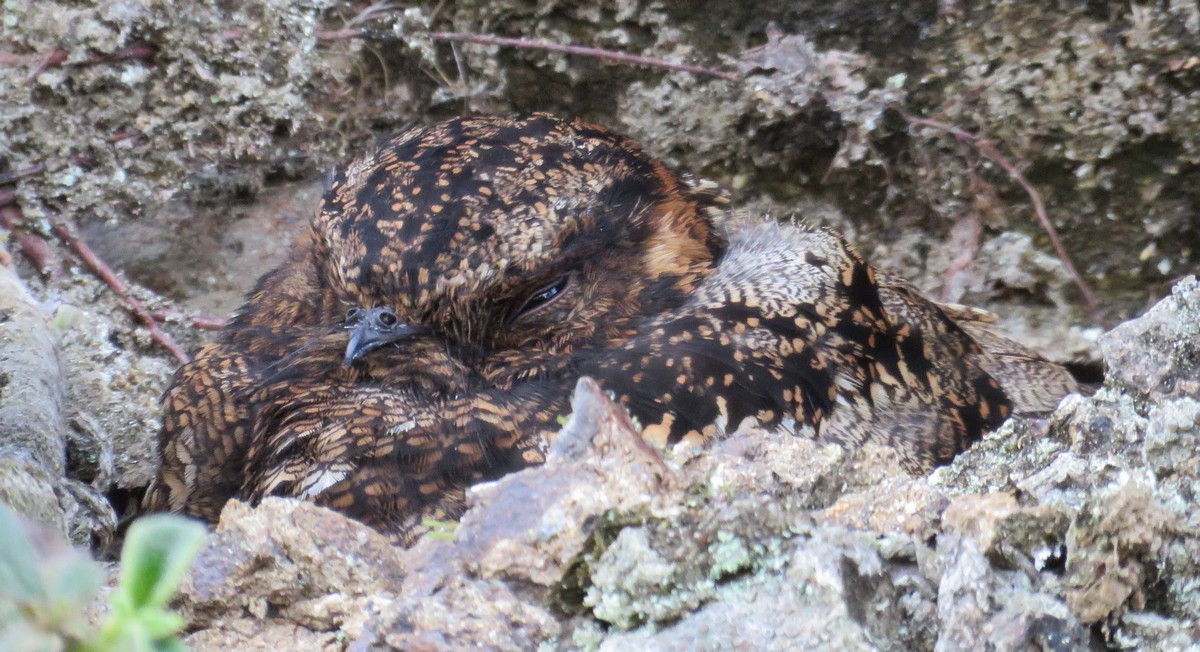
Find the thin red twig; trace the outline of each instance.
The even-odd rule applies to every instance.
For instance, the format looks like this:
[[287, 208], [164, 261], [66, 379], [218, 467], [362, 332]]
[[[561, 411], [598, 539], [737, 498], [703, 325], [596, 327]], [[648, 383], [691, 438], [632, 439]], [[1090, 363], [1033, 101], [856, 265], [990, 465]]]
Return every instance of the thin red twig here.
[[49, 276], [54, 267], [54, 254], [48, 243], [40, 236], [17, 228], [23, 217], [22, 213], [15, 201], [15, 193], [12, 205], [5, 205], [0, 201], [0, 226], [8, 230], [22, 252], [43, 278]]
[[[363, 28], [355, 27], [348, 27], [338, 30], [322, 30], [315, 33], [317, 40], [322, 41], [332, 41], [349, 40], [357, 38], [365, 37], [367, 31]], [[228, 35], [235, 31], [238, 38], [241, 32], [237, 30], [231, 30], [224, 33]]]
[[[739, 73], [621, 52], [601, 48], [561, 44], [522, 38], [454, 32], [434, 31], [427, 34], [435, 42], [456, 42], [545, 51], [615, 61], [633, 65], [680, 71], [732, 81], [743, 79]], [[126, 60], [152, 60], [157, 53], [157, 46], [138, 41], [109, 55], [93, 55], [81, 62], [69, 65], [85, 66], [114, 63]], [[47, 69], [65, 64], [69, 57], [68, 51], [59, 48], [49, 51], [25, 80], [30, 82]], [[366, 37], [369, 31], [364, 28], [352, 26], [337, 30], [317, 31], [316, 38], [323, 41], [335, 41]], [[227, 40], [237, 40], [244, 32], [238, 28], [220, 32], [220, 37]], [[19, 65], [20, 58], [5, 52], [5, 57], [0, 58], [0, 65]]]
[[742, 78], [738, 73], [711, 69], [702, 66], [672, 62], [661, 59], [625, 53], [599, 48], [559, 44], [520, 38], [505, 37], [490, 35], [435, 31], [428, 34], [434, 42], [458, 42], [525, 49], [532, 49], [616, 61], [629, 64], [680, 71], [734, 81]]
[[951, 260], [942, 275], [943, 285], [940, 297], [942, 301], [957, 301], [958, 276], [969, 267], [979, 250], [982, 233], [982, 221], [976, 211], [966, 211], [966, 215], [959, 218], [952, 226], [948, 244], [953, 249], [959, 249], [960, 253]]
[[155, 320], [160, 322], [173, 321], [179, 321], [188, 323], [192, 327], [199, 330], [219, 330], [223, 328], [225, 324], [225, 320], [206, 316], [190, 316], [182, 313], [164, 310], [155, 310], [150, 313]]
[[[25, 178], [40, 176], [50, 171], [51, 166], [41, 162], [12, 172], [0, 174], [0, 186], [14, 183]], [[76, 154], [66, 160], [71, 164], [86, 168], [93, 168], [96, 164], [96, 157], [89, 155]], [[131, 140], [135, 146], [143, 144], [142, 140], [135, 134], [123, 132], [119, 132], [107, 138], [106, 141], [113, 144], [127, 140]], [[15, 203], [15, 191], [5, 189], [0, 191], [0, 206]], [[57, 169], [59, 165], [53, 167]]]
[[23, 169], [11, 172], [0, 174], [0, 185], [5, 185], [13, 183], [21, 179], [32, 176], [36, 176], [44, 173], [48, 167], [43, 163], [39, 163]]
[[[662, 59], [626, 53], [600, 48], [561, 44], [529, 39], [480, 34], [434, 31], [426, 34], [433, 42], [456, 42], [545, 51], [615, 61], [635, 65], [686, 72], [733, 81], [743, 79], [739, 73], [712, 69], [703, 66], [673, 62]], [[348, 27], [339, 30], [317, 31], [316, 38], [322, 41], [336, 41], [367, 37], [369, 31], [361, 27]], [[232, 29], [221, 33], [222, 39], [235, 40], [242, 36], [242, 30]]]
[[65, 223], [51, 216], [49, 220], [56, 236], [75, 252], [89, 269], [108, 285], [125, 303], [133, 314], [148, 330], [152, 339], [166, 349], [183, 364], [189, 361], [188, 356], [159, 325], [145, 305], [130, 293], [128, 287], [114, 271]]
[[1047, 235], [1057, 255], [1075, 284], [1079, 289], [1089, 310], [1094, 317], [1099, 315], [1098, 302], [1094, 293], [1073, 263], [1048, 215], [1044, 202], [1040, 193], [1025, 176], [1019, 167], [1000, 152], [993, 143], [988, 140], [954, 125], [931, 119], [902, 114], [905, 119], [912, 124], [939, 130], [952, 135], [961, 142], [970, 145], [982, 156], [999, 166], [1022, 188], [1030, 199], [1035, 214], [1042, 228]]
[[[127, 60], [140, 60], [147, 61], [153, 59], [158, 50], [156, 46], [142, 42], [136, 42], [120, 49], [109, 55], [92, 55], [82, 62], [69, 65], [85, 66], [114, 63]], [[50, 51], [26, 78], [26, 83], [33, 81], [40, 74], [50, 68], [62, 65], [66, 62], [69, 56], [69, 52], [60, 48]]]
[[69, 54], [66, 50], [56, 48], [48, 53], [29, 75], [26, 77], [26, 83], [30, 82], [47, 69], [60, 65], [68, 58]]
[[[46, 240], [35, 233], [26, 232], [17, 228], [23, 216], [21, 210], [16, 205], [15, 192], [10, 190], [0, 190], [0, 226], [9, 231], [20, 250], [43, 276], [47, 276], [53, 268], [55, 258], [52, 250]], [[159, 322], [176, 320], [188, 323], [191, 327], [201, 330], [219, 330], [224, 326], [225, 320], [204, 316], [192, 316], [161, 310], [149, 312], [152, 318]], [[92, 256], [111, 276], [96, 272], [127, 302], [134, 298], [128, 296], [124, 285], [118, 286], [112, 285], [111, 279], [116, 278], [109, 267], [92, 252]], [[79, 240], [81, 246], [89, 249], [86, 244]]]

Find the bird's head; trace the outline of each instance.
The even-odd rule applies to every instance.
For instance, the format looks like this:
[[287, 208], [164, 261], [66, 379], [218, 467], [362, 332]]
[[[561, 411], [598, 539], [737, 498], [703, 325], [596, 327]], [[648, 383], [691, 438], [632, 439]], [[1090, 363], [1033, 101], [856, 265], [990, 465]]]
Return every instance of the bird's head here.
[[698, 281], [709, 272], [726, 245], [712, 221], [720, 196], [689, 184], [627, 138], [579, 120], [567, 121], [541, 113], [520, 116], [461, 118], [391, 138], [335, 177], [314, 223], [314, 254], [322, 281], [341, 302], [350, 336], [345, 358], [347, 366], [383, 345], [412, 338], [435, 338], [479, 357], [483, 365], [556, 354], [581, 346], [608, 344], [628, 335], [640, 320], [679, 305]]

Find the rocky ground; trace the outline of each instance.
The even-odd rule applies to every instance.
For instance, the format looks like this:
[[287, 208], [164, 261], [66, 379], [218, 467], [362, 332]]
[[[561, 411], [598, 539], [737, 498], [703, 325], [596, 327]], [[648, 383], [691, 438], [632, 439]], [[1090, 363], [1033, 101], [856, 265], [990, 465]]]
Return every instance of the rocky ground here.
[[[53, 224], [68, 224], [132, 285], [130, 294], [167, 315], [164, 329], [189, 350], [205, 340], [187, 315], [225, 316], [307, 220], [322, 190], [321, 174], [386, 133], [468, 112], [540, 109], [583, 116], [625, 130], [675, 166], [731, 187], [740, 210], [767, 218], [797, 218], [842, 229], [875, 263], [914, 280], [934, 297], [988, 307], [1011, 334], [1097, 379], [1101, 360], [1108, 366], [1106, 385], [1095, 396], [1069, 398], [1047, 423], [1012, 423], [930, 479], [906, 477], [883, 449], [844, 453], [777, 433], [740, 433], [708, 451], [645, 452], [603, 398], [584, 386], [552, 463], [481, 489], [465, 523], [406, 552], [390, 550], [371, 531], [310, 506], [272, 500], [255, 510], [232, 505], [184, 593], [196, 648], [282, 641], [288, 647], [402, 647], [751, 648], [803, 644], [869, 649], [973, 649], [983, 639], [1002, 649], [1186, 649], [1197, 642], [1196, 518], [1200, 291], [1186, 276], [1200, 261], [1200, 13], [1193, 3], [842, 2], [465, 2], [403, 7], [344, 1], [9, 0], [0, 5], [0, 218], [6, 234], [0, 265], [0, 498], [101, 554], [154, 472], [158, 398], [176, 363], [54, 233]], [[545, 52], [528, 42], [574, 43], [703, 66], [721, 76]], [[1097, 303], [1092, 310], [1037, 219], [1039, 202]], [[463, 35], [513, 36], [526, 42], [504, 47], [464, 42]], [[1117, 327], [1168, 293], [1146, 318]]]
[[183, 591], [182, 605], [196, 631], [187, 641], [197, 649], [241, 649], [250, 639], [265, 649], [302, 648], [437, 650], [445, 649], [1060, 650], [1110, 649], [1185, 650], [1200, 646], [1200, 514], [1194, 505], [1200, 477], [1196, 451], [1200, 436], [1200, 283], [1191, 276], [1149, 313], [1106, 334], [1101, 345], [1113, 371], [1094, 397], [1069, 396], [1048, 421], [1013, 421], [927, 479], [903, 473], [890, 450], [873, 447], [851, 453], [784, 433], [746, 430], [707, 450], [656, 451], [643, 445], [628, 419], [590, 380], [579, 382], [570, 419], [556, 440], [547, 464], [476, 488], [462, 523], [403, 552], [390, 548], [380, 535], [332, 512], [293, 500], [269, 499], [255, 510], [237, 502], [228, 506]]

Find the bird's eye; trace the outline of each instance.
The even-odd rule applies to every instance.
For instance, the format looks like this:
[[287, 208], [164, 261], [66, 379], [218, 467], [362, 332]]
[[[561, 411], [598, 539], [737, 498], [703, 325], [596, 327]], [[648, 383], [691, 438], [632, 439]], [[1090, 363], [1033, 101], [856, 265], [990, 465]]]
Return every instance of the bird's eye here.
[[361, 313], [362, 313], [362, 309], [357, 307], [353, 307], [348, 309], [345, 315], [345, 321], [349, 322], [353, 321], [358, 318]]
[[547, 286], [540, 289], [534, 293], [527, 299], [518, 312], [518, 316], [528, 314], [550, 303], [563, 294], [567, 287], [569, 280], [568, 275]]

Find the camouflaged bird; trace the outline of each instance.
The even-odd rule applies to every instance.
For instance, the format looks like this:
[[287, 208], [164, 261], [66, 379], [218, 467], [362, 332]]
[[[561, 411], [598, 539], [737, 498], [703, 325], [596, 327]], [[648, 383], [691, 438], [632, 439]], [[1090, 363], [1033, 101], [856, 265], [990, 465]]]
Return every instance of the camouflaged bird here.
[[901, 280], [877, 273], [837, 234], [793, 225], [737, 223], [712, 187], [683, 179], [625, 137], [586, 122], [534, 115], [458, 119], [389, 139], [335, 177], [307, 234], [298, 240], [285, 264], [265, 276], [220, 337], [180, 370], [164, 400], [160, 471], [146, 505], [214, 521], [229, 497], [258, 501], [268, 495], [298, 496], [335, 508], [407, 543], [420, 532], [423, 518], [457, 518], [468, 486], [541, 462], [578, 377], [589, 375], [614, 394], [644, 426], [643, 437], [658, 445], [715, 439], [750, 419], [769, 427], [783, 425], [850, 447], [877, 440], [893, 445], [914, 473], [948, 461], [1014, 412], [1047, 410], [1075, 386], [1066, 372], [980, 327], [985, 313], [931, 303]]

